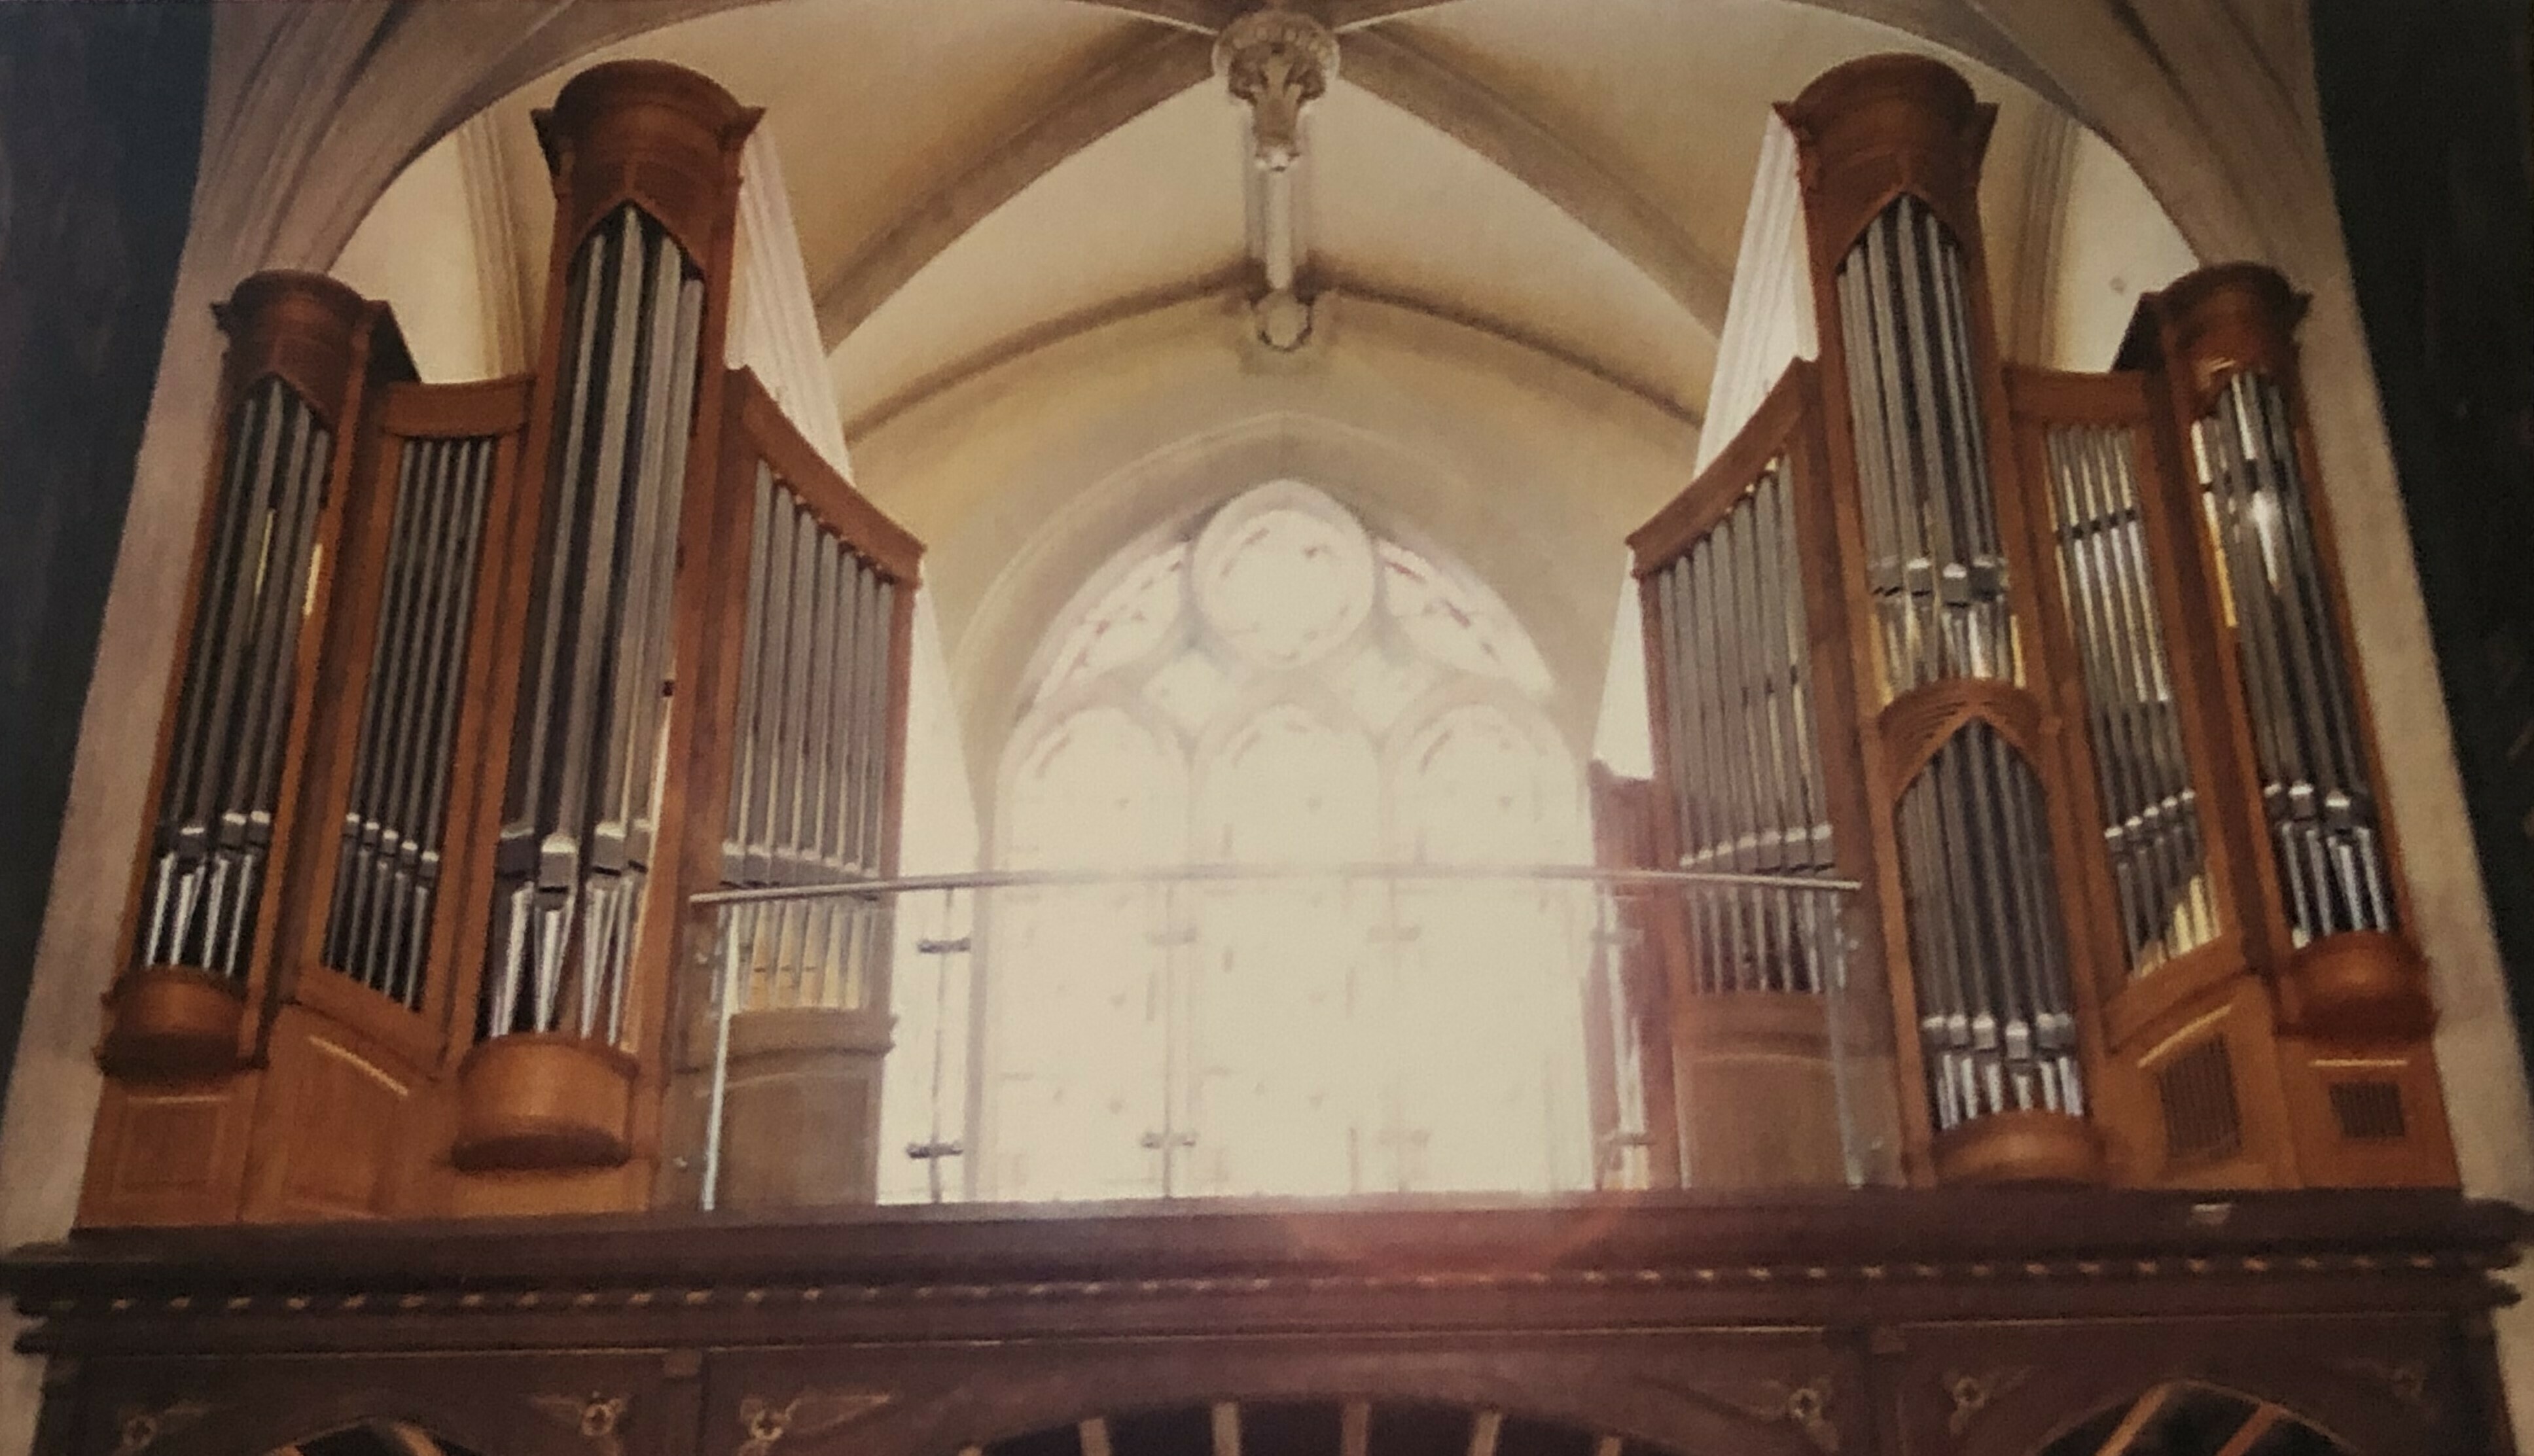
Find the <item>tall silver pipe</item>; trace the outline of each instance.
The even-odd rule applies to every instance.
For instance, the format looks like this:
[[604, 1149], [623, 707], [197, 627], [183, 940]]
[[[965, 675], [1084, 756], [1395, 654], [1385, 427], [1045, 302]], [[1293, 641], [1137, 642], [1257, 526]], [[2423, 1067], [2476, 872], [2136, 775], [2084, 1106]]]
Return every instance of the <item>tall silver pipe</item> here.
[[474, 595], [495, 463], [495, 441], [480, 439], [467, 443], [466, 491], [459, 508], [461, 537], [450, 578], [454, 596], [437, 616], [432, 655], [434, 688], [423, 749], [424, 771], [419, 806], [408, 841], [414, 848], [407, 934], [398, 940], [399, 963], [392, 969], [392, 995], [414, 1008], [422, 1004], [430, 940], [432, 906], [440, 877], [450, 788], [455, 776], [455, 733], [464, 682], [468, 637], [474, 616]]
[[419, 515], [419, 536], [410, 546], [411, 592], [405, 605], [394, 671], [385, 688], [389, 729], [381, 750], [383, 761], [375, 806], [381, 829], [373, 849], [368, 890], [355, 916], [353, 952], [364, 968], [384, 968], [406, 901], [412, 865], [406, 859], [418, 833], [412, 797], [419, 787], [421, 751], [418, 739], [423, 727], [429, 630], [441, 607], [442, 578], [451, 561], [452, 519], [458, 505], [460, 451], [450, 442], [434, 442], [428, 449], [429, 465], [418, 485], [426, 493]]
[[574, 337], [541, 553], [546, 565], [530, 619], [530, 644], [497, 876], [497, 913], [484, 1021], [488, 1035], [527, 1029], [614, 1039], [622, 1030], [626, 974], [647, 872], [650, 804], [666, 736], [662, 696], [669, 669], [669, 587], [676, 551], [699, 334], [700, 284], [667, 231], [629, 204], [595, 229], [574, 262], [570, 304]]
[[389, 531], [390, 549], [383, 575], [385, 582], [367, 682], [369, 686], [355, 748], [355, 764], [347, 794], [327, 932], [321, 954], [326, 962], [365, 980], [349, 962], [349, 938], [381, 830], [376, 809], [385, 757], [380, 750], [390, 716], [380, 698], [380, 685], [391, 681], [397, 655], [407, 637], [403, 625], [412, 573], [410, 543], [421, 495], [415, 484], [429, 454], [425, 442], [407, 441], [399, 452], [396, 491]]
[[[1664, 686], [1660, 742], [1670, 767], [1671, 803], [1681, 869], [1766, 875], [1798, 867], [1820, 874], [1830, 869], [1827, 825], [1816, 818], [1824, 794], [1806, 694], [1809, 640], [1782, 460], [1772, 461], [1717, 522], [1645, 579], [1653, 609], [1652, 641]], [[1683, 904], [1694, 985], [1703, 991], [1820, 992], [1825, 959], [1794, 897], [1756, 888], [1750, 894], [1695, 895]]]
[[2238, 647], [2280, 878], [2287, 894], [2291, 933], [2298, 942], [2343, 930], [2391, 928], [2394, 918], [2343, 644], [2331, 614], [2286, 400], [2270, 379], [2250, 370], [2230, 378], [2214, 408], [2193, 431], [2194, 455], [2229, 593], [2236, 607]]
[[2016, 678], [2018, 665], [1969, 326], [1967, 279], [1959, 248], [1925, 204], [1905, 194], [1872, 221], [1841, 265], [1838, 282], [1863, 519], [1867, 528], [1868, 585], [1883, 623], [1884, 657], [1891, 691], [1896, 694], [1949, 676]]
[[2081, 1114], [2084, 1105], [2076, 1048], [2072, 997], [2040, 783], [2026, 762], [1985, 723], [1973, 722], [1945, 744], [1904, 793], [1900, 808], [1904, 886], [1913, 962], [1919, 971], [1922, 1024], [1935, 1119], [1941, 1128], [2001, 1112], [2036, 1107]]

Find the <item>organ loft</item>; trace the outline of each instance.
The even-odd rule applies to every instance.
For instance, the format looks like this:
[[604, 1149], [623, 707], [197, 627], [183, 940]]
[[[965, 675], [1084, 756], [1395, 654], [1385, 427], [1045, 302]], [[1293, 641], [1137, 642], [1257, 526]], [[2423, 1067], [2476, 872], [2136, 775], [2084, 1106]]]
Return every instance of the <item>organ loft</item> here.
[[[2505, 1451], [2529, 1358], [2511, 1321], [2524, 1088], [2461, 819], [2360, 330], [2316, 134], [2289, 80], [2280, 154], [2172, 127], [2115, 82], [2037, 62], [2081, 30], [1762, 1], [1555, 15], [1534, 2], [519, 7], [460, 45], [451, 9], [212, 15], [202, 157], [112, 594], [30, 1017], [0, 1154], [18, 1335], [0, 1445], [52, 1455], [1692, 1456], [1728, 1452], [2231, 1456]], [[2212, 40], [2175, 81], [2264, 97]], [[2262, 231], [2312, 204], [2321, 242]], [[2284, 202], [2230, 194], [2262, 159]]]

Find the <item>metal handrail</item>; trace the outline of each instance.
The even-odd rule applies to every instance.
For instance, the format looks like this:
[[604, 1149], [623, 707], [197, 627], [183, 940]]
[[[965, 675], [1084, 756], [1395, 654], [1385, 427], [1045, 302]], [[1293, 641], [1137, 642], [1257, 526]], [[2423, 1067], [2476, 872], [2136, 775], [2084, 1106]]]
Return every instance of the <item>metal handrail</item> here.
[[[1780, 873], [1608, 868], [1574, 864], [1418, 864], [1356, 862], [1331, 865], [1250, 865], [1211, 863], [1126, 869], [1002, 870], [875, 878], [809, 884], [712, 890], [689, 896], [690, 907], [704, 910], [842, 900], [871, 903], [898, 894], [1044, 887], [1421, 880], [1447, 883], [1533, 882], [1602, 886], [1606, 888], [1763, 889], [1813, 895], [1852, 895], [1863, 888], [1856, 880]], [[702, 1204], [708, 1210], [718, 1202], [732, 1022], [738, 1007], [739, 959], [716, 951], [718, 988], [702, 1176]]]
[[1779, 888], [1815, 892], [1852, 893], [1864, 887], [1855, 880], [1781, 873], [1605, 868], [1586, 865], [1410, 864], [1365, 862], [1319, 866], [1297, 865], [1258, 866], [1217, 863], [1117, 870], [1005, 870], [876, 878], [799, 885], [719, 889], [691, 895], [688, 904], [695, 907], [838, 898], [875, 899], [894, 894], [943, 890], [1148, 884], [1371, 880], [1458, 881], [1507, 881], [1539, 880], [1653, 887], [1665, 885]]

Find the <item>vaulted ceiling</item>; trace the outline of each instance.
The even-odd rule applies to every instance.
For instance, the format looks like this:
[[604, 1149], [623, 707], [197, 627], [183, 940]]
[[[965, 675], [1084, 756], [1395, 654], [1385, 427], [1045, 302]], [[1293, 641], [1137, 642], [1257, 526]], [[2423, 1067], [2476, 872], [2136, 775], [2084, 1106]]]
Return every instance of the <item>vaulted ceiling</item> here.
[[2010, 355], [2099, 368], [2135, 299], [2190, 265], [2191, 253], [2122, 159], [2048, 98], [1980, 62], [1984, 31], [1931, 27], [1951, 47], [1843, 12], [1916, 0], [1291, 0], [1338, 31], [1338, 78], [1305, 113], [1296, 198], [1303, 294], [1320, 296], [1309, 348], [1285, 356], [1258, 347], [1245, 307], [1261, 290], [1261, 205], [1250, 167], [1249, 117], [1212, 68], [1215, 33], [1247, 6], [1228, 0], [765, 0], [714, 6], [591, 51], [500, 98], [413, 163], [353, 236], [335, 271], [396, 304], [425, 371], [452, 377], [527, 367], [548, 250], [548, 183], [527, 115], [586, 64], [638, 55], [698, 69], [754, 106], [782, 165], [859, 483], [932, 546], [928, 570], [974, 771], [986, 780], [1035, 640], [1107, 557], [1166, 514], [1227, 495], [1262, 471], [1300, 470], [1476, 569], [1514, 609], [1560, 680], [1570, 734], [1589, 742], [1608, 645], [1621, 539], [1687, 479], [1767, 110], [1841, 60], [1895, 48], [1941, 53], [1999, 108], [1982, 196], [1992, 279]]
[[[588, 61], [639, 54], [692, 66], [761, 107], [787, 176], [845, 420], [870, 426], [939, 386], [1062, 334], [1164, 299], [1243, 287], [1243, 112], [1210, 72], [1211, 32], [1240, 7], [1218, 0], [768, 0], [639, 33], [517, 91], [465, 129], [498, 167], [520, 308], [533, 311], [545, 264], [544, 174], [525, 115]], [[1343, 36], [1338, 84], [1309, 112], [1301, 202], [1310, 283], [1432, 312], [1560, 355], [1652, 399], [1693, 415], [1703, 398], [1765, 108], [1839, 61], [1880, 49], [1937, 47], [1867, 20], [1781, 0], [1331, 0], [1319, 9]], [[2074, 171], [2068, 157], [2093, 144], [2044, 98], [1959, 54], [1948, 55], [2000, 109], [1985, 193], [1999, 299], [2010, 310]], [[2105, 277], [2057, 279], [2059, 287], [2110, 286]]]

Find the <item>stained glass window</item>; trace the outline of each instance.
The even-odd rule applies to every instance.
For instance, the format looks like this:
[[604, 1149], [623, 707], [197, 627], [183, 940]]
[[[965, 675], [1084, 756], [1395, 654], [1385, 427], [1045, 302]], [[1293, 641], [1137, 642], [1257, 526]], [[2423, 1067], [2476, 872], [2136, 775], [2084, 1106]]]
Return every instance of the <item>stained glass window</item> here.
[[1100, 575], [1106, 585], [1052, 630], [1042, 675], [1003, 759], [995, 860], [1014, 872], [1128, 872], [1094, 883], [1037, 881], [993, 892], [981, 905], [977, 1193], [1003, 1199], [1421, 1190], [1541, 1190], [1590, 1184], [1579, 980], [1589, 948], [1590, 891], [1533, 880], [1404, 878], [1367, 867], [1581, 864], [1588, 858], [1578, 762], [1541, 710], [1552, 687], [1536, 649], [1491, 592], [1429, 555], [1375, 533], [1338, 501], [1300, 482], [1262, 484]]

